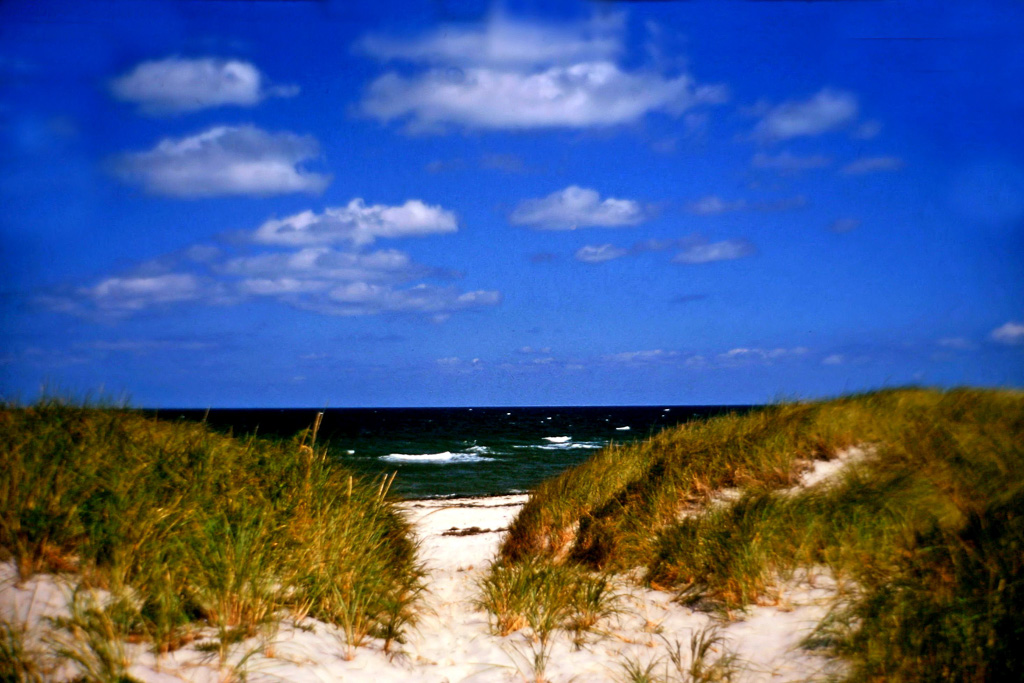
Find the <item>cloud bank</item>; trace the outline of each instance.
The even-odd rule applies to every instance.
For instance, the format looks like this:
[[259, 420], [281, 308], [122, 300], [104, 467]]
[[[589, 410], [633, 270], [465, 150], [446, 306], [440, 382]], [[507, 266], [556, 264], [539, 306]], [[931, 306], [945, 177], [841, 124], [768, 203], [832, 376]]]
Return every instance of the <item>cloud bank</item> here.
[[36, 302], [51, 310], [93, 318], [118, 319], [153, 310], [165, 310], [182, 304], [231, 306], [250, 301], [269, 300], [314, 313], [341, 316], [362, 316], [386, 314], [419, 315], [441, 322], [456, 312], [498, 305], [502, 294], [494, 290], [464, 291], [449, 284], [437, 284], [423, 280], [451, 280], [459, 274], [417, 263], [405, 252], [395, 249], [367, 250], [368, 245], [379, 239], [450, 233], [458, 229], [452, 212], [413, 198], [397, 206], [368, 205], [359, 197], [344, 207], [329, 208], [318, 214], [309, 210], [282, 220], [270, 220], [251, 232], [233, 235], [233, 241], [245, 250], [239, 254], [225, 248], [197, 245], [143, 264], [128, 272], [106, 277], [94, 284], [39, 297]]
[[359, 107], [364, 115], [383, 121], [404, 120], [411, 131], [441, 132], [450, 124], [466, 128], [498, 130], [605, 127], [632, 123], [655, 111], [676, 116], [698, 105], [724, 103], [728, 94], [723, 86], [698, 85], [688, 73], [670, 74], [652, 67], [630, 70], [623, 68], [616, 59], [624, 52], [623, 22], [615, 19], [557, 25], [517, 21], [498, 15], [475, 28], [443, 27], [432, 33], [407, 41], [381, 36], [366, 36], [356, 47], [382, 61], [402, 60], [419, 68], [411, 75], [392, 70], [372, 81]]

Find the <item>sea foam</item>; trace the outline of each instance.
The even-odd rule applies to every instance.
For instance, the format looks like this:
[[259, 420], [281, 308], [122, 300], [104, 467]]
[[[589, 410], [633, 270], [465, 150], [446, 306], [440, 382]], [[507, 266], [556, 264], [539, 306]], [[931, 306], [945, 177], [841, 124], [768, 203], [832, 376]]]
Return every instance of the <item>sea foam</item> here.
[[[425, 454], [402, 454], [398, 453], [380, 456], [380, 460], [391, 462], [434, 464], [461, 463], [482, 462], [493, 461], [494, 458], [483, 457], [477, 453], [482, 451], [470, 452], [454, 452], [446, 451], [441, 453]], [[485, 449], [481, 452], [486, 452], [486, 447], [472, 447], [471, 451], [478, 448]]]
[[553, 450], [588, 449], [598, 449], [606, 445], [602, 442], [574, 442], [570, 436], [557, 436], [555, 437], [544, 437], [542, 438], [550, 443], [538, 445], [517, 445], [513, 448], [522, 449]]

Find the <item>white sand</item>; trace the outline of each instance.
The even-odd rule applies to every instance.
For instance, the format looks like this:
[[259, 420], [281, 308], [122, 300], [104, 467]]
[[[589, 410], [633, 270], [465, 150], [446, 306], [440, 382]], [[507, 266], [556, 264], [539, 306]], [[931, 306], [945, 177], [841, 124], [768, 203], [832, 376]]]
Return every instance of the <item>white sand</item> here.
[[[427, 614], [394, 659], [384, 655], [378, 641], [358, 649], [351, 662], [344, 659], [345, 647], [338, 629], [307, 619], [299, 626], [284, 622], [269, 642], [254, 639], [240, 645], [234, 659], [253, 651], [245, 666], [250, 681], [337, 681], [520, 681], [532, 677], [532, 654], [537, 645], [522, 631], [502, 638], [489, 634], [487, 614], [473, 608], [477, 580], [485, 571], [498, 546], [502, 531], [525, 501], [526, 496], [405, 502], [403, 506], [422, 541], [422, 557], [428, 568]], [[710, 615], [675, 604], [668, 593], [640, 588], [621, 578], [626, 613], [605, 625], [606, 635], [592, 637], [583, 649], [574, 648], [568, 635], [560, 634], [554, 639], [546, 676], [551, 681], [621, 680], [621, 664], [627, 657], [644, 664], [665, 655], [667, 644], [677, 641], [688, 654], [691, 635], [716, 622]], [[787, 585], [777, 606], [754, 606], [739, 620], [721, 624], [721, 634], [742, 661], [742, 680], [804, 680], [828, 673], [829, 661], [799, 648], [799, 644], [824, 614], [833, 589], [825, 577], [818, 577], [816, 586], [805, 578]], [[18, 587], [12, 564], [0, 565], [0, 611], [8, 621], [23, 625], [38, 637], [47, 630], [44, 617], [62, 614], [68, 590], [52, 577], [41, 575]], [[133, 664], [129, 674], [143, 681], [217, 681], [231, 678], [211, 657], [188, 647], [156, 660], [142, 645], [125, 646]], [[469, 535], [444, 535], [445, 531], [475, 527], [491, 531]], [[70, 670], [66, 666], [50, 678], [62, 680]]]
[[867, 445], [853, 446], [835, 452], [832, 458], [828, 460], [817, 460], [810, 464], [808, 468], [801, 476], [797, 485], [784, 492], [790, 495], [795, 494], [807, 488], [831, 486], [840, 480], [842, 474], [847, 468], [856, 466], [875, 453], [874, 448], [868, 444]]

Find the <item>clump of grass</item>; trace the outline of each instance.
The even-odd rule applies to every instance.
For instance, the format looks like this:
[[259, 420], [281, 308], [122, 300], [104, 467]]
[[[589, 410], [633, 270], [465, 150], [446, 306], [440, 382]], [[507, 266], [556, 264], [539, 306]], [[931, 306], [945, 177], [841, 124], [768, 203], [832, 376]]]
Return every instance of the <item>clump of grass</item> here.
[[104, 601], [100, 596], [91, 591], [78, 589], [74, 593], [69, 607], [70, 616], [53, 620], [53, 625], [60, 630], [50, 638], [56, 655], [75, 664], [82, 679], [89, 681], [108, 681], [116, 683], [133, 683], [134, 679], [127, 673], [131, 663], [124, 645], [124, 639], [129, 629], [129, 623], [134, 616], [130, 604], [123, 600]]
[[619, 664], [620, 674], [618, 680], [624, 683], [666, 683], [668, 677], [658, 674], [658, 668], [663, 664], [660, 658], [653, 659], [646, 664], [639, 658], [626, 656]]
[[[1010, 653], [1024, 640], [1022, 533], [1020, 520], [1024, 514], [1024, 393], [1006, 391], [899, 389], [863, 394], [824, 402], [786, 404], [676, 427], [639, 444], [611, 448], [538, 488], [512, 527], [501, 552], [507, 563], [572, 561], [607, 570], [646, 567], [648, 581], [688, 599], [732, 611], [755, 602], [773, 602], [779, 578], [795, 568], [826, 566], [836, 574], [852, 579], [857, 590], [834, 610], [825, 640], [852, 663], [853, 679], [931, 680], [935, 679], [992, 680], [1020, 676], [1019, 658]], [[802, 468], [854, 445], [866, 446], [873, 454], [827, 486], [791, 492]], [[707, 505], [724, 488], [740, 489], [740, 498], [732, 504]]]
[[28, 640], [23, 626], [0, 619], [0, 681], [15, 681], [25, 683], [41, 683], [44, 679], [45, 668], [42, 664], [43, 654], [36, 651]]
[[529, 560], [519, 563], [496, 563], [481, 580], [478, 607], [489, 612], [493, 618], [492, 628], [496, 635], [503, 636], [528, 626], [540, 638], [558, 629], [563, 629], [578, 634], [592, 631], [600, 621], [618, 612], [619, 595], [613, 589], [610, 577], [590, 572], [578, 566], [551, 563], [541, 560]]
[[653, 658], [645, 666], [640, 659], [627, 657], [620, 664], [623, 683], [718, 683], [732, 681], [738, 674], [740, 662], [715, 625], [691, 633], [688, 656], [679, 640], [670, 641], [663, 638], [667, 649], [667, 655]]
[[315, 442], [315, 429], [286, 442], [216, 434], [201, 424], [161, 421], [127, 409], [81, 406], [46, 398], [32, 407], [0, 406], [0, 548], [14, 560], [23, 579], [42, 571], [75, 573], [81, 585], [133, 596], [137, 616], [121, 635], [150, 642], [156, 652], [165, 652], [193, 641], [200, 627], [216, 627], [222, 647], [264, 631], [264, 626], [288, 614], [298, 620], [308, 615], [345, 628], [352, 648], [366, 642], [370, 634], [380, 633], [390, 648], [414, 621], [423, 575], [407, 523], [394, 508], [381, 481], [364, 482], [338, 467]]
[[690, 634], [689, 657], [685, 657], [681, 643], [677, 640], [672, 643], [666, 642], [668, 646], [668, 658], [683, 682], [702, 683], [724, 682], [733, 680], [737, 672], [739, 660], [735, 653], [730, 649], [726, 640], [714, 625]]
[[501, 637], [528, 627], [530, 631], [530, 656], [525, 656], [534, 680], [542, 681], [551, 655], [552, 637], [559, 629], [569, 633], [577, 647], [581, 647], [587, 635], [594, 632], [599, 623], [619, 611], [619, 597], [612, 587], [610, 577], [590, 572], [580, 567], [535, 560], [512, 564], [495, 563], [481, 581], [477, 606], [492, 614], [492, 631]]

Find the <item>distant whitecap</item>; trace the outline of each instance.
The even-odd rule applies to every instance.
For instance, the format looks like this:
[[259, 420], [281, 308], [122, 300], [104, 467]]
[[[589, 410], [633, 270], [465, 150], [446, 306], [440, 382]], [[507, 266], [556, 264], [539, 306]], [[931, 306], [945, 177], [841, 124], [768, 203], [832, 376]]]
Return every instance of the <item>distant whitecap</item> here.
[[445, 451], [445, 452], [429, 454], [402, 454], [398, 453], [382, 456], [378, 459], [389, 462], [397, 462], [431, 464], [464, 463], [493, 461], [494, 458], [483, 457], [475, 453], [462, 452], [456, 453]]
[[[606, 444], [603, 442], [574, 442], [568, 437], [543, 437], [547, 440], [551, 441], [550, 443], [536, 446], [515, 446], [515, 448], [528, 448], [548, 451], [563, 450], [588, 449], [597, 449], [601, 448]], [[552, 441], [552, 439], [566, 439], [562, 440]]]
[[572, 436], [552, 436], [550, 437], [542, 437], [547, 441], [553, 443], [565, 443], [571, 441]]

